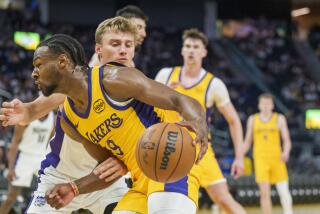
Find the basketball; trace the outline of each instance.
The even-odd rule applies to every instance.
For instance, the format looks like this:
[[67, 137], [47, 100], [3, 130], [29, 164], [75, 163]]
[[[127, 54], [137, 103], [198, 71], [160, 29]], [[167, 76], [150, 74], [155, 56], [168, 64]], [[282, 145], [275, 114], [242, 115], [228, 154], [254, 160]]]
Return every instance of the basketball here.
[[185, 128], [173, 123], [159, 123], [148, 128], [141, 137], [136, 149], [136, 158], [139, 166], [146, 176], [155, 181], [168, 183], [177, 181], [187, 175], [195, 162], [196, 154], [196, 149], [192, 144], [193, 139]]

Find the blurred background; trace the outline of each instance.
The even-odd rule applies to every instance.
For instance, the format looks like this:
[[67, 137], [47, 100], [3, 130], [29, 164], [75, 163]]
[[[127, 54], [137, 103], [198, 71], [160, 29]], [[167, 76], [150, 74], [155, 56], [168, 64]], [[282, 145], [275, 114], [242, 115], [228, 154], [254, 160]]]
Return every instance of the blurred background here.
[[[116, 10], [130, 4], [139, 6], [149, 17], [146, 40], [138, 53], [136, 64], [148, 77], [153, 78], [161, 68], [179, 65], [183, 62], [180, 53], [182, 41], [181, 34], [185, 28], [196, 27], [203, 31], [210, 38], [209, 54], [205, 61], [204, 67], [222, 79], [227, 85], [232, 101], [238, 112], [244, 127], [249, 115], [257, 112], [257, 96], [263, 92], [270, 92], [275, 96], [276, 110], [287, 116], [293, 146], [288, 166], [290, 181], [290, 188], [295, 208], [305, 213], [320, 213], [320, 166], [320, 40], [320, 0], [164, 0], [159, 1], [135, 0], [53, 0], [0, 0], [0, 103], [17, 97], [24, 101], [32, 101], [38, 93], [31, 76], [33, 51], [40, 41], [56, 33], [70, 34], [79, 40], [84, 47], [89, 61], [94, 51], [94, 30], [102, 20], [114, 16]], [[231, 164], [233, 160], [233, 147], [226, 122], [220, 114], [213, 112], [210, 126], [214, 137], [212, 143], [221, 167], [228, 179], [230, 190], [236, 200], [250, 209], [259, 205], [259, 192], [253, 176], [252, 157], [248, 156], [245, 161], [246, 175], [237, 181], [229, 178]], [[3, 173], [6, 167], [6, 152], [12, 136], [12, 128], [0, 127], [0, 200], [4, 199], [7, 188], [7, 182]], [[200, 207], [202, 213], [216, 212], [205, 192], [201, 190]], [[27, 191], [18, 201], [12, 212], [20, 213], [25, 206], [29, 196]], [[272, 199], [275, 205], [280, 204], [276, 191], [272, 189]]]

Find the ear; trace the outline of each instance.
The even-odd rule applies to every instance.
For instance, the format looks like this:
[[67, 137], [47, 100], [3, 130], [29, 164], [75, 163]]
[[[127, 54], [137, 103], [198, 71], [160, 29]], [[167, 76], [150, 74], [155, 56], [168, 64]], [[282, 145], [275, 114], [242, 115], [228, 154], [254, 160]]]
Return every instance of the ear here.
[[70, 60], [68, 58], [65, 54], [62, 54], [58, 56], [58, 65], [60, 69], [64, 69], [69, 63], [70, 65]]
[[208, 52], [206, 48], [205, 47], [203, 54], [203, 58], [205, 58], [207, 56]]
[[95, 45], [95, 52], [98, 56], [99, 61], [100, 60], [102, 52], [102, 45], [97, 43]]

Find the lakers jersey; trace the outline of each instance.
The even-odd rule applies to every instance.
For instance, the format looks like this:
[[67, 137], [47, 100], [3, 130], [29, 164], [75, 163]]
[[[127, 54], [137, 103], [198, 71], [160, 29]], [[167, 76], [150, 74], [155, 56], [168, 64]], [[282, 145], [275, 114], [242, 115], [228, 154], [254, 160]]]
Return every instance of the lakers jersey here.
[[210, 115], [210, 112], [206, 105], [207, 101], [207, 95], [210, 83], [211, 83], [214, 77], [212, 73], [206, 72], [206, 73], [200, 80], [191, 86], [189, 87], [184, 87], [181, 83], [181, 72], [182, 68], [179, 66], [175, 66], [177, 67], [173, 67], [172, 71], [167, 81], [166, 85], [170, 86], [180, 93], [191, 97], [197, 100], [201, 105], [206, 113], [207, 118], [207, 120]]
[[135, 153], [136, 145], [140, 137], [146, 128], [154, 124], [164, 120], [164, 111], [134, 99], [131, 99], [126, 102], [116, 102], [110, 98], [104, 89], [102, 81], [103, 79], [103, 71], [105, 66], [110, 68], [110, 63], [104, 66], [91, 68], [88, 72], [88, 104], [86, 112], [79, 112], [75, 109], [73, 101], [69, 98], [65, 98], [63, 116], [69, 124], [73, 126], [82, 136], [91, 142], [99, 145], [111, 151], [115, 156], [126, 164], [133, 177], [134, 181], [142, 174], [136, 162]]
[[273, 112], [271, 120], [270, 118], [270, 120], [266, 122], [262, 121], [259, 114], [255, 114], [253, 120], [253, 141], [254, 143], [253, 148], [253, 152], [254, 158], [276, 157], [274, 158], [280, 157], [281, 153], [281, 146], [280, 135], [278, 125], [278, 114]]

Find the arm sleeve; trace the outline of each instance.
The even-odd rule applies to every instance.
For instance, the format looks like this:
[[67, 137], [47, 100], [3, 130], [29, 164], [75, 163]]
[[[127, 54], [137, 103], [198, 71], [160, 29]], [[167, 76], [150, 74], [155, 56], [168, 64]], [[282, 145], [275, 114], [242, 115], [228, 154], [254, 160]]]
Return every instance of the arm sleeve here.
[[155, 81], [165, 84], [166, 84], [170, 75], [172, 71], [172, 68], [165, 68], [161, 69], [158, 73], [155, 78]]
[[207, 95], [207, 102], [206, 104], [208, 108], [214, 106], [212, 105], [216, 105], [218, 107], [220, 107], [229, 103], [230, 101], [230, 97], [226, 86], [221, 79], [217, 78], [214, 78], [209, 86], [208, 92]]

